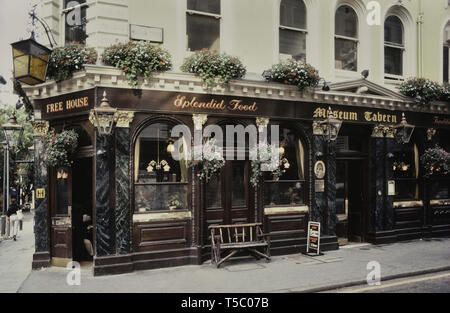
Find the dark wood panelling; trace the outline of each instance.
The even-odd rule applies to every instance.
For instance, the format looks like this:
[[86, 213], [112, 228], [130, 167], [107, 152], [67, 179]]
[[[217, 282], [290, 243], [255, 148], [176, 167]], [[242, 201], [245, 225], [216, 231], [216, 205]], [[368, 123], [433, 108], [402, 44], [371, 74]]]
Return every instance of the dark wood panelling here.
[[184, 248], [190, 246], [191, 242], [191, 222], [187, 220], [185, 221], [179, 221], [159, 223], [135, 223], [133, 229], [133, 247], [135, 252], [141, 252]]
[[414, 207], [410, 208], [395, 208], [394, 213], [395, 229], [401, 229], [410, 228], [421, 227], [423, 223], [423, 208], [419, 207]]
[[271, 240], [290, 239], [296, 239], [306, 237], [306, 224], [307, 216], [304, 214], [299, 215], [295, 214], [296, 215], [269, 215], [265, 217], [265, 229], [269, 232], [271, 236]]
[[52, 227], [52, 256], [60, 258], [72, 258], [72, 242], [71, 229], [66, 227]]

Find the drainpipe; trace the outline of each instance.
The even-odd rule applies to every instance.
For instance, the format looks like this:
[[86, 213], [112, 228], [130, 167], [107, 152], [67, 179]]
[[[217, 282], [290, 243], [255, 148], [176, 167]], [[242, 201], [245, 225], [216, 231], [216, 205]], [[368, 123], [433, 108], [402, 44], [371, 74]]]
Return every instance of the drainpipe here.
[[423, 21], [424, 15], [422, 9], [422, 0], [419, 0], [419, 14], [417, 19], [418, 33], [418, 50], [418, 60], [417, 64], [418, 68], [418, 77], [422, 77], [423, 75]]

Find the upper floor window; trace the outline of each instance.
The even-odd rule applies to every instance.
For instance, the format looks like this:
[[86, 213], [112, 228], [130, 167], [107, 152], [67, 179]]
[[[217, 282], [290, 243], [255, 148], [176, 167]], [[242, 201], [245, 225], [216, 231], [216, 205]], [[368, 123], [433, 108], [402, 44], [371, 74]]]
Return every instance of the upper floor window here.
[[306, 27], [306, 7], [303, 0], [282, 0], [280, 7], [280, 18], [279, 41], [279, 53], [288, 55], [297, 60], [306, 59], [306, 33], [307, 35]]
[[450, 36], [450, 21], [449, 21], [446, 26], [444, 30], [443, 47], [443, 82], [450, 82], [449, 79], [449, 64]]
[[351, 7], [344, 5], [336, 10], [335, 21], [335, 68], [338, 69], [353, 71], [357, 71], [358, 37], [358, 19], [355, 11]]
[[86, 11], [88, 6], [85, 0], [64, 0], [64, 7], [63, 11], [65, 22], [65, 44], [74, 43], [85, 44], [87, 36], [86, 31], [86, 25], [87, 21], [86, 16]]
[[186, 28], [187, 42], [187, 49], [190, 51], [196, 51], [205, 48], [213, 50], [220, 50], [220, 32], [221, 4], [220, 0], [187, 0], [187, 14], [186, 18], [187, 24]]
[[405, 48], [404, 44], [403, 25], [400, 19], [396, 16], [389, 16], [386, 20], [384, 26], [385, 67], [385, 74], [388, 74], [402, 76], [403, 74], [403, 53]]

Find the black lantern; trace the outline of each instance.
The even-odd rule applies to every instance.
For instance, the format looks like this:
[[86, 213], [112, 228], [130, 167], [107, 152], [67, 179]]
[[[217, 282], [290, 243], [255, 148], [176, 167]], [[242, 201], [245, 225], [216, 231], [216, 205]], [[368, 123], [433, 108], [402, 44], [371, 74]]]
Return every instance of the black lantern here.
[[101, 101], [100, 105], [93, 110], [94, 116], [94, 124], [97, 128], [100, 135], [107, 136], [111, 134], [113, 130], [116, 118], [117, 109], [110, 106], [107, 97], [106, 90], [103, 95], [103, 99]]
[[20, 141], [23, 133], [23, 127], [17, 123], [16, 117], [15, 116], [15, 112], [14, 112], [7, 123], [2, 125], [2, 128], [4, 132], [6, 140], [6, 142], [9, 148], [14, 148], [18, 147]]
[[342, 121], [336, 118], [335, 117], [331, 107], [329, 107], [328, 112], [327, 119], [319, 122], [320, 123], [320, 127], [323, 131], [323, 135], [327, 141], [328, 142], [335, 141], [338, 137], [339, 132], [342, 125]]
[[13, 53], [14, 77], [16, 80], [29, 85], [36, 85], [45, 82], [47, 67], [51, 52], [51, 50], [35, 41], [33, 35], [30, 39], [21, 41], [11, 44]]
[[404, 113], [402, 113], [402, 120], [398, 125], [394, 126], [395, 131], [395, 137], [398, 143], [405, 144], [409, 143], [412, 135], [415, 128], [415, 126], [413, 125], [408, 124]]

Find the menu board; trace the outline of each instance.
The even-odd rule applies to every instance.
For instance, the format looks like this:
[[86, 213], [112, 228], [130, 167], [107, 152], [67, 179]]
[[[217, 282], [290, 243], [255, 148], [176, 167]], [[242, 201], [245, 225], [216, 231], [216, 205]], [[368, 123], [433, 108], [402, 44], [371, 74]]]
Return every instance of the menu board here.
[[307, 253], [311, 253], [312, 252], [317, 254], [318, 256], [320, 253], [320, 223], [316, 222], [309, 222], [308, 225], [307, 247]]

